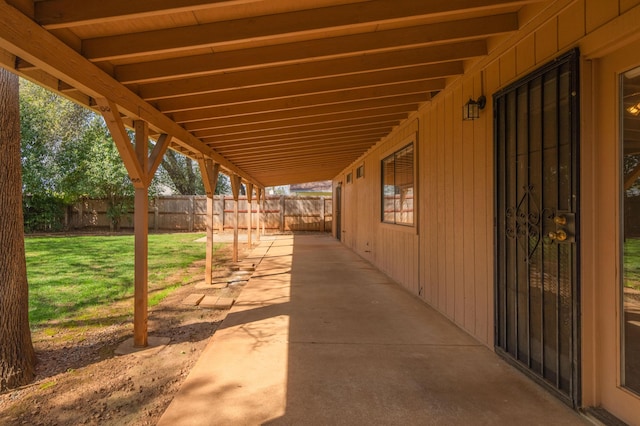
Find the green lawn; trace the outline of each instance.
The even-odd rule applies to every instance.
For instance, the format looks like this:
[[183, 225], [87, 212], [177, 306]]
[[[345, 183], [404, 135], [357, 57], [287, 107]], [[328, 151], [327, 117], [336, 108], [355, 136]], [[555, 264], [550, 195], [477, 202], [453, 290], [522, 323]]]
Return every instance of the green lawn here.
[[640, 290], [640, 239], [630, 238], [626, 238], [624, 245], [624, 286]]
[[[117, 236], [29, 237], [25, 238], [27, 267], [30, 295], [30, 321], [33, 326], [48, 321], [75, 318], [80, 318], [89, 308], [112, 303], [133, 296], [134, 256], [134, 237], [130, 235]], [[167, 282], [167, 277], [186, 268], [195, 261], [204, 259], [206, 244], [194, 242], [205, 234], [158, 234], [149, 236], [149, 253], [148, 257], [150, 304], [157, 303], [180, 284], [175, 282]]]

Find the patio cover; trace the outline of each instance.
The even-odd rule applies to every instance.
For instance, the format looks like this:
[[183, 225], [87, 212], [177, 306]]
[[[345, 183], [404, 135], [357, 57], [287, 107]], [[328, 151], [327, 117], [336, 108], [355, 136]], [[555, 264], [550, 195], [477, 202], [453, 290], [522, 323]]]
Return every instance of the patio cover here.
[[153, 0], [140, 1], [120, 0], [0, 0], [0, 65], [94, 110], [112, 104], [125, 126], [134, 126], [134, 120], [147, 121], [151, 138], [169, 135], [169, 148], [198, 159], [211, 159], [227, 172], [259, 187], [331, 179], [382, 139], [412, 113], [518, 29], [523, 22], [554, 2], [499, 0]]

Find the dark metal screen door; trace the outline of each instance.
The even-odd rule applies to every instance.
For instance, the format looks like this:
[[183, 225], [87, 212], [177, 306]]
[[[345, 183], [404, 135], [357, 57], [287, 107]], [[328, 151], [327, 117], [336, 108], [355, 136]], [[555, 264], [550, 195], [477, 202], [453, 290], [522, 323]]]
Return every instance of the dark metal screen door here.
[[577, 214], [578, 116], [577, 69], [578, 51], [573, 51], [498, 93], [494, 96], [496, 163], [496, 350], [541, 383], [553, 390], [570, 405], [579, 403], [578, 292], [577, 259]]

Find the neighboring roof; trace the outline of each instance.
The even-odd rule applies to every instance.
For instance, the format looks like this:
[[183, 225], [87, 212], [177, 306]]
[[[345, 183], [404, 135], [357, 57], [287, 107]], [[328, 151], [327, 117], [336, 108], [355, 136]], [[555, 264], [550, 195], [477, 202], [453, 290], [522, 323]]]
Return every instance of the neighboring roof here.
[[24, 13], [0, 0], [0, 65], [95, 109], [97, 98], [109, 98], [126, 118], [147, 120], [153, 132], [172, 135], [172, 148], [194, 157], [210, 157], [225, 169], [262, 187], [330, 179], [363, 154], [451, 80], [464, 72], [467, 62], [486, 55], [494, 38], [518, 30], [518, 13], [526, 5], [537, 1], [481, 0], [418, 1], [414, 0], [107, 0], [46, 0], [42, 1], [12, 0]]

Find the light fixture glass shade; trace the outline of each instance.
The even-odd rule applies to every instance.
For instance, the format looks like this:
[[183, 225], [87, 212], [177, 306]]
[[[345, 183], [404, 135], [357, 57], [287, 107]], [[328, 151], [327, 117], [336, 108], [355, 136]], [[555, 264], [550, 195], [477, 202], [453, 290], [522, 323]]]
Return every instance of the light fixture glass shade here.
[[478, 103], [472, 99], [468, 99], [470, 100], [463, 106], [463, 120], [473, 120], [479, 118], [479, 112], [480, 108]]

